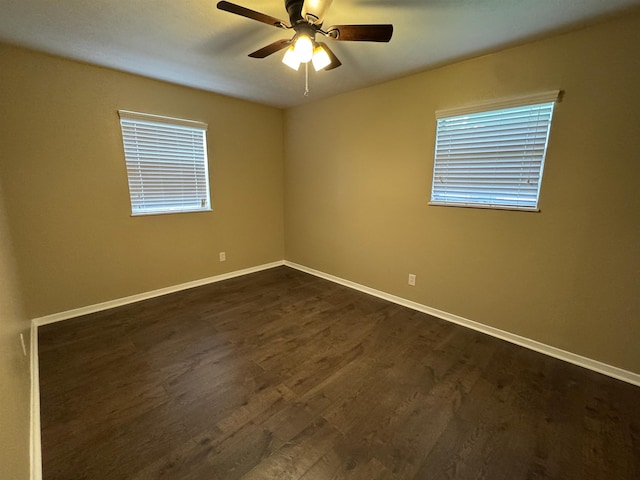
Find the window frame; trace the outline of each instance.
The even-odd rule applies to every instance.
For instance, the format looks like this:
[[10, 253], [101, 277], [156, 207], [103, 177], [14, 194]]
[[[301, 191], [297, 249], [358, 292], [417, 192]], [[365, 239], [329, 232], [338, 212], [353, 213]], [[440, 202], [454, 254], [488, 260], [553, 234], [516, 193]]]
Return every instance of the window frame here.
[[[131, 212], [132, 217], [143, 216], [203, 212], [212, 211], [209, 171], [207, 135], [208, 124], [202, 122], [178, 118], [124, 110], [118, 110], [121, 135], [124, 155]], [[198, 185], [198, 179], [204, 179], [204, 188], [187, 189], [185, 192], [193, 193], [195, 199], [201, 191], [205, 194], [201, 198], [202, 207], [175, 204], [171, 206], [171, 196], [165, 196], [166, 204], [155, 207], [143, 207], [144, 201], [138, 202], [134, 197], [136, 189], [132, 187], [132, 177], [131, 172], [137, 171], [141, 176], [140, 156], [136, 155], [128, 158], [127, 153], [128, 149], [133, 149], [133, 145], [128, 146], [127, 141], [129, 134], [125, 135], [125, 123], [127, 129], [135, 128], [134, 124], [146, 128], [157, 126], [159, 136], [168, 134], [159, 133], [160, 129], [171, 129], [175, 132], [188, 131], [202, 138], [201, 151], [196, 155], [192, 149], [194, 172], [191, 181]], [[151, 148], [154, 148], [151, 157], [156, 156], [162, 151], [158, 145], [158, 138]], [[175, 161], [169, 168], [178, 166], [184, 168], [188, 163], [182, 163]], [[176, 182], [176, 177], [171, 177], [169, 173], [165, 170], [169, 183]], [[144, 178], [140, 177], [140, 189], [144, 190]], [[152, 158], [146, 163], [153, 163]], [[196, 145], [200, 142], [191, 141]], [[137, 162], [137, 166], [133, 165]]]
[[[487, 101], [457, 108], [445, 109], [436, 111], [436, 127], [433, 162], [431, 192], [429, 206], [438, 206], [539, 212], [540, 194], [546, 156], [555, 104], [559, 101], [561, 94], [560, 90], [556, 90], [536, 94], [505, 99]], [[540, 155], [536, 157], [535, 163], [540, 164], [537, 176], [537, 190], [535, 194], [535, 202], [526, 199], [524, 193], [521, 197], [519, 192], [514, 195], [515, 199], [509, 203], [505, 199], [499, 200], [495, 198], [500, 196], [498, 185], [500, 180], [505, 180], [505, 174], [500, 174], [490, 179], [487, 188], [496, 187], [485, 195], [472, 191], [473, 177], [473, 169], [478, 167], [462, 167], [468, 171], [462, 173], [460, 184], [462, 189], [469, 188], [460, 195], [469, 195], [466, 200], [442, 199], [445, 195], [442, 190], [437, 188], [437, 169], [450, 168], [456, 160], [449, 161], [439, 158], [439, 142], [446, 133], [442, 133], [440, 128], [444, 121], [460, 117], [477, 115], [474, 121], [481, 122], [476, 119], [488, 116], [493, 112], [500, 112], [509, 109], [522, 109], [536, 106], [543, 106], [549, 110], [543, 147]], [[516, 147], [522, 147], [523, 157], [529, 158], [524, 163], [534, 163], [531, 155], [526, 155], [530, 133], [522, 134], [517, 138], [523, 142]], [[468, 155], [466, 163], [474, 163], [474, 155], [479, 154], [475, 152]], [[514, 186], [523, 184], [522, 178], [512, 182]], [[514, 160], [508, 165], [513, 168], [518, 162]], [[496, 163], [489, 163], [490, 168], [495, 168]], [[524, 187], [529, 189], [529, 197], [531, 197], [531, 187]], [[495, 131], [501, 133], [500, 128]], [[469, 176], [463, 177], [466, 172]]]

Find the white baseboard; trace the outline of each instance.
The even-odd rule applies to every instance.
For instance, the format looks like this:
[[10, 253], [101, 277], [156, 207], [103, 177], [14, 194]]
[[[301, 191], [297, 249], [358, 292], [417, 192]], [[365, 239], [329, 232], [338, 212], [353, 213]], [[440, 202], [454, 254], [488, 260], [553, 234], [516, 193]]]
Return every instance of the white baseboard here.
[[261, 271], [284, 265], [284, 260], [274, 262], [218, 275], [176, 285], [138, 294], [66, 311], [32, 319], [32, 324], [40, 326], [77, 317], [106, 310], [117, 307], [153, 298], [188, 289], [213, 283]]
[[418, 303], [344, 279], [289, 261], [285, 261], [284, 265], [383, 299], [436, 317], [483, 333], [564, 361], [614, 378], [640, 387], [640, 374], [635, 373], [585, 357], [524, 337], [505, 331]]
[[40, 409], [39, 367], [37, 325], [32, 323], [31, 328], [30, 355], [31, 387], [30, 412], [30, 480], [42, 480], [42, 474], [41, 438]]

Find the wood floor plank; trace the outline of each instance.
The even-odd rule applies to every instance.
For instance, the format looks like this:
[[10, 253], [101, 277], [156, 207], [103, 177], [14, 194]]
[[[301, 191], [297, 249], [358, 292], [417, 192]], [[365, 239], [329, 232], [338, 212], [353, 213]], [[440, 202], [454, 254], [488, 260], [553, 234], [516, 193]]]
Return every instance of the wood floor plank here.
[[148, 464], [131, 476], [123, 477], [133, 480], [173, 480], [177, 479], [186, 480], [222, 480], [226, 477], [219, 477], [216, 473], [213, 466], [209, 463], [208, 459], [211, 449], [208, 445], [200, 445], [190, 438], [189, 440], [176, 447], [167, 455], [161, 456]]
[[44, 480], [168, 479], [175, 480], [391, 480], [640, 479], [640, 389], [612, 379], [286, 267], [268, 270], [39, 328], [42, 445]]
[[276, 453], [266, 458], [245, 475], [240, 478], [244, 480], [265, 480], [269, 479], [297, 480], [319, 460], [332, 446], [341, 435], [327, 422], [322, 419], [318, 419], [301, 432], [289, 442], [285, 443]]

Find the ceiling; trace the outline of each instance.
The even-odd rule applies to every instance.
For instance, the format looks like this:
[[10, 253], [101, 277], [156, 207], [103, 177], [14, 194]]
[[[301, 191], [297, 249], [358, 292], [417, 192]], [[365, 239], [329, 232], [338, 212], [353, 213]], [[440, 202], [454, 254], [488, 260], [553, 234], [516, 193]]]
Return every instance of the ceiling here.
[[[340, 68], [326, 72], [310, 72], [310, 96], [304, 97], [304, 67], [295, 72], [281, 63], [282, 51], [265, 59], [248, 58], [247, 54], [281, 38], [289, 38], [292, 33], [219, 10], [213, 0], [0, 0], [0, 41], [171, 82], [281, 107], [289, 107], [412, 73], [456, 60], [495, 50], [553, 32], [566, 30], [588, 24], [640, 5], [640, 0], [334, 0], [325, 18], [325, 27], [334, 24], [393, 23], [395, 32], [390, 43], [328, 42], [343, 64]], [[283, 0], [235, 0], [240, 5], [288, 21]]]

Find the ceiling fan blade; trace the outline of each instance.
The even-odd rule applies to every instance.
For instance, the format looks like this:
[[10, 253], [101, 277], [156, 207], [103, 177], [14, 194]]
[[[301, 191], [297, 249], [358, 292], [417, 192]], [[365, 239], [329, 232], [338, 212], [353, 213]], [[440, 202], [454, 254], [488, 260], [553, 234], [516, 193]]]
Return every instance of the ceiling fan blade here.
[[250, 54], [249, 53], [249, 57], [256, 58], [264, 58], [283, 49], [287, 47], [292, 43], [292, 39], [283, 39], [277, 41], [258, 50]]
[[334, 69], [342, 65], [342, 64], [338, 58], [337, 58], [333, 52], [326, 44], [322, 42], [318, 42], [318, 43], [327, 53], [328, 54], [330, 59], [331, 59], [331, 63], [326, 67], [323, 69], [326, 71]]
[[270, 25], [283, 28], [289, 28], [289, 25], [285, 22], [279, 19], [232, 3], [225, 1], [221, 1], [216, 4], [218, 9], [261, 22]]
[[[304, 0], [302, 11], [302, 18], [312, 21], [310, 22], [316, 24], [320, 24], [323, 22], [326, 12], [330, 6], [333, 0]], [[311, 19], [309, 15], [312, 17]]]
[[377, 24], [373, 25], [335, 25], [328, 28], [327, 32], [329, 37], [341, 41], [359, 41], [382, 42], [389, 42], [393, 33], [393, 25], [387, 24]]

